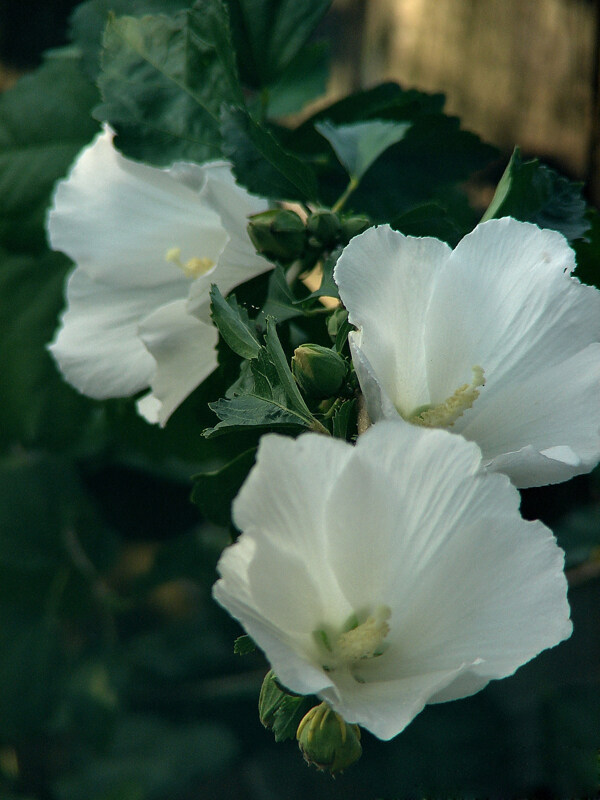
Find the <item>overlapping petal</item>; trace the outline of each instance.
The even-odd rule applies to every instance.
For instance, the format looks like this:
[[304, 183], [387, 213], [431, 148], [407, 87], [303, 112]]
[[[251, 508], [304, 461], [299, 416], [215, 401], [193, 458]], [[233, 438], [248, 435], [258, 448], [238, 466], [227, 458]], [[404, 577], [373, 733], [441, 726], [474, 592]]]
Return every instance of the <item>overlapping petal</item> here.
[[463, 239], [453, 251], [435, 239], [406, 237], [386, 226], [370, 229], [350, 242], [338, 261], [334, 275], [351, 320], [359, 329], [350, 336], [354, 362], [372, 420], [414, 417], [424, 407], [441, 405], [461, 387], [471, 382], [473, 367], [481, 367], [486, 380], [474, 401], [449, 428], [478, 444], [490, 469], [504, 471], [520, 487], [557, 482], [590, 470], [600, 460], [600, 292], [570, 277], [575, 265], [574, 254], [561, 234], [507, 218], [485, 222]]
[[[47, 221], [50, 246], [69, 255], [77, 265], [67, 285], [67, 308], [50, 349], [67, 380], [84, 393], [97, 398], [127, 396], [149, 386], [153, 392], [138, 406], [145, 417], [164, 423], [175, 408], [216, 366], [216, 332], [210, 324], [208, 290], [216, 282], [223, 293], [271, 267], [268, 262], [256, 254], [246, 233], [247, 215], [265, 210], [267, 201], [253, 196], [235, 183], [229, 165], [222, 161], [202, 166], [181, 162], [164, 171], [126, 159], [112, 146], [113, 132], [107, 128], [79, 156], [67, 178], [58, 185]], [[182, 270], [194, 258], [202, 265], [202, 270]]]
[[[318, 694], [349, 722], [358, 722], [384, 740], [398, 734], [427, 703], [464, 697], [483, 687], [491, 679], [506, 677], [541, 651], [568, 637], [571, 631], [561, 551], [551, 532], [540, 523], [524, 522], [519, 513], [519, 495], [506, 476], [483, 471], [478, 446], [448, 433], [385, 421], [371, 427], [353, 446], [310, 433], [295, 440], [271, 435], [262, 439], [256, 464], [234, 505], [234, 518], [243, 535], [221, 557], [214, 597], [242, 623], [266, 654], [280, 680], [293, 691]], [[355, 614], [359, 624], [380, 609], [389, 611], [389, 632], [383, 629], [381, 655], [368, 646], [357, 661], [345, 661], [336, 655], [335, 637]], [[330, 651], [319, 649], [318, 635], [329, 635]]]

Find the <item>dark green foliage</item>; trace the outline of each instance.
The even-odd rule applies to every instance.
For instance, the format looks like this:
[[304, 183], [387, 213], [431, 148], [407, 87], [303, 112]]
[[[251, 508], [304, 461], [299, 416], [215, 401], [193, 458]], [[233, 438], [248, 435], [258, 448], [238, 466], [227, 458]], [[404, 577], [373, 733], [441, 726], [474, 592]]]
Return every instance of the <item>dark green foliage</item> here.
[[38, 71], [21, 79], [13, 89], [0, 97], [0, 327], [2, 331], [0, 397], [3, 410], [3, 423], [0, 429], [0, 444], [6, 446], [9, 442], [38, 443], [58, 448], [80, 436], [91, 405], [63, 383], [45, 347], [52, 337], [59, 311], [63, 305], [64, 279], [69, 263], [67, 259], [47, 249], [43, 227], [46, 210], [54, 183], [65, 174], [78, 151], [89, 142], [98, 128], [88, 114], [97, 99], [97, 91], [80, 72], [75, 56], [65, 53], [48, 59]]
[[101, 72], [98, 81], [104, 102], [93, 112], [98, 119], [109, 121], [117, 132], [116, 145], [129, 156], [160, 165], [169, 164], [180, 158], [200, 162], [218, 157], [222, 149], [219, 128], [219, 110], [223, 102], [235, 104], [243, 102], [230, 39], [227, 11], [221, 0], [206, 0], [200, 7], [169, 17], [162, 15], [138, 17], [110, 17], [105, 33]]
[[236, 354], [245, 359], [250, 359], [257, 356], [261, 347], [256, 337], [256, 331], [250, 322], [247, 311], [238, 305], [234, 295], [229, 296], [226, 301], [222, 296], [217, 286], [213, 285], [210, 292], [211, 304], [211, 318], [225, 341]]
[[251, 637], [247, 635], [244, 635], [237, 638], [234, 643], [234, 652], [238, 655], [245, 655], [253, 652], [256, 650], [256, 646]]
[[222, 120], [223, 154], [232, 161], [235, 175], [240, 183], [256, 194], [288, 200], [317, 200], [317, 183], [312, 170], [300, 159], [285, 149], [269, 131], [261, 127], [243, 109], [237, 108], [223, 109]]
[[192, 479], [194, 483], [191, 499], [196, 504], [207, 519], [220, 525], [227, 526], [231, 524], [231, 505], [255, 460], [256, 449], [253, 448], [244, 452], [218, 470], [196, 474]]
[[208, 437], [224, 433], [231, 433], [250, 428], [276, 428], [293, 429], [304, 428], [315, 429], [321, 427], [309, 410], [300, 393], [290, 370], [289, 364], [280, 344], [273, 320], [267, 320], [267, 331], [264, 345], [250, 363], [250, 374], [248, 384], [230, 398], [219, 400], [209, 405], [221, 421], [215, 427], [205, 431], [204, 435]]
[[586, 215], [586, 204], [582, 196], [582, 184], [574, 183], [536, 160], [522, 161], [519, 149], [515, 148], [508, 165], [497, 187], [494, 197], [483, 218], [487, 219], [511, 216], [521, 221], [532, 222], [543, 228], [549, 228], [560, 231], [569, 240], [583, 238], [591, 225]]
[[330, 5], [331, 0], [304, 0], [300, 3], [295, 0], [227, 0], [230, 13], [232, 30], [241, 75], [244, 83], [253, 88], [268, 87], [277, 82], [300, 53], [308, 38]]
[[186, 0], [86, 0], [77, 7], [71, 16], [70, 25], [70, 36], [72, 40], [78, 47], [82, 55], [82, 67], [91, 78], [95, 79], [100, 69], [100, 58], [103, 34], [109, 15], [122, 16], [141, 16], [151, 14], [159, 14], [172, 15], [192, 4]]

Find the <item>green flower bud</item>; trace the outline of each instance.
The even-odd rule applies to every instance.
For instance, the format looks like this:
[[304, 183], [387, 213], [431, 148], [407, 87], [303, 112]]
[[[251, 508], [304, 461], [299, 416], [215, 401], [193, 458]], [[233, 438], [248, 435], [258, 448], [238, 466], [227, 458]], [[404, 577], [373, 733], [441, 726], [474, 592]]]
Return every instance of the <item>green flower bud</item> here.
[[339, 238], [341, 231], [341, 224], [339, 218], [335, 213], [328, 210], [319, 210], [310, 214], [307, 221], [307, 229], [316, 241], [326, 246], [335, 243]]
[[291, 362], [292, 372], [299, 386], [307, 396], [315, 398], [324, 398], [334, 396], [341, 387], [345, 377], [347, 368], [346, 363], [335, 351], [316, 344], [304, 344], [295, 349]]
[[345, 241], [348, 241], [357, 235], [361, 233], [371, 226], [372, 224], [371, 220], [367, 217], [363, 215], [346, 218], [342, 223], [342, 236]]
[[270, 258], [286, 262], [292, 261], [300, 257], [304, 252], [306, 241], [306, 230], [302, 219], [293, 211], [285, 209], [274, 209], [251, 216], [248, 226], [248, 233], [258, 253]]
[[362, 756], [362, 748], [360, 742], [361, 735], [359, 727], [355, 724], [347, 724], [340, 715], [333, 711], [327, 703], [323, 702], [309, 711], [302, 719], [298, 727], [296, 737], [301, 751], [307, 763], [335, 775], [355, 763]]

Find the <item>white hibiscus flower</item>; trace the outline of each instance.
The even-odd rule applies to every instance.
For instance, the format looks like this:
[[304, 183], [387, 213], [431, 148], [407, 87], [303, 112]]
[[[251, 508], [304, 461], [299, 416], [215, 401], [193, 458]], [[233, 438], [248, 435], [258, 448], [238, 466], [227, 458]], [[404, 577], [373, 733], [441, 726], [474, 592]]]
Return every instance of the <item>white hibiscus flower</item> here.
[[150, 386], [151, 392], [140, 401], [137, 408], [149, 421], [164, 424], [172, 412], [217, 366], [215, 347], [219, 335], [209, 319], [209, 287], [214, 281], [223, 293], [273, 266], [256, 254], [246, 232], [247, 216], [266, 210], [268, 204], [236, 184], [227, 162], [215, 162], [201, 166], [191, 163], [178, 163], [167, 169], [159, 169], [126, 159], [112, 146], [113, 132], [107, 128], [78, 157], [68, 177], [57, 186], [48, 220], [50, 246], [67, 254], [77, 265], [69, 278], [66, 291], [68, 305], [50, 349], [67, 381], [86, 395], [99, 399], [128, 396]]
[[504, 472], [520, 487], [557, 483], [594, 468], [600, 458], [600, 292], [570, 276], [575, 266], [574, 254], [562, 234], [508, 218], [481, 223], [453, 249], [437, 239], [407, 237], [385, 226], [370, 229], [350, 242], [336, 264], [334, 276], [351, 322], [359, 329], [349, 335], [353, 358], [371, 420], [400, 419], [426, 427], [445, 427], [479, 444], [488, 469]]
[[361, 435], [356, 446], [312, 433], [293, 439], [272, 434], [262, 438], [256, 463], [233, 505], [234, 522], [243, 532], [236, 543], [225, 550], [217, 566], [222, 577], [214, 586], [214, 595], [264, 651], [280, 681], [293, 692], [318, 695], [348, 722], [357, 722], [384, 740], [396, 735], [429, 703], [456, 699], [475, 693], [493, 679], [506, 677], [543, 650], [571, 635], [562, 553], [551, 532], [540, 522], [524, 522], [519, 513], [519, 495], [506, 476], [483, 471], [478, 447], [457, 435], [384, 421]]

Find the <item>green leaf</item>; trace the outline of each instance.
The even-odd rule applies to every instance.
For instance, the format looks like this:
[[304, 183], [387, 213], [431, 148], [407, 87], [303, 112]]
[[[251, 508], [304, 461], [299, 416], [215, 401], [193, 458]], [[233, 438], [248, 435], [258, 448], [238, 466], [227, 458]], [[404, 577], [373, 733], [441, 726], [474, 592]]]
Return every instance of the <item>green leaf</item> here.
[[299, 53], [317, 24], [329, 7], [331, 0], [238, 0], [228, 0], [232, 30], [242, 78], [247, 85], [256, 88], [271, 85], [280, 78], [287, 67]]
[[406, 235], [420, 237], [429, 236], [437, 238], [455, 246], [461, 238], [457, 225], [451, 220], [447, 211], [437, 203], [427, 203], [416, 207], [402, 214], [392, 221], [391, 226]]
[[118, 133], [115, 143], [129, 156], [159, 165], [168, 164], [179, 158], [200, 162], [220, 156], [219, 110], [222, 103], [243, 104], [243, 97], [237, 74], [226, 9], [221, 0], [206, 0], [187, 12], [182, 12], [171, 18], [161, 15], [151, 16], [110, 18], [105, 32], [101, 74], [98, 80], [104, 101], [94, 112], [97, 119], [108, 120]]
[[15, 442], [62, 449], [81, 438], [84, 417], [95, 407], [64, 383], [45, 347], [52, 337], [63, 303], [63, 283], [70, 261], [47, 248], [44, 227], [46, 209], [54, 182], [66, 173], [71, 162], [97, 131], [97, 126], [88, 113], [98, 99], [96, 90], [80, 71], [78, 59], [71, 53], [61, 52], [50, 58], [35, 72], [21, 79], [14, 88], [0, 96], [0, 327], [4, 335], [0, 354], [0, 401], [3, 411], [0, 446]]
[[223, 154], [232, 162], [235, 174], [240, 183], [254, 193], [268, 197], [292, 200], [316, 200], [317, 191], [316, 179], [312, 170], [299, 158], [285, 150], [272, 134], [258, 125], [245, 111], [239, 108], [226, 108], [222, 113]]
[[211, 309], [211, 317], [223, 338], [232, 350], [244, 359], [251, 359], [257, 356], [261, 347], [254, 334], [246, 311], [239, 306], [234, 295], [225, 300], [221, 294], [216, 284], [213, 284], [210, 289]]
[[22, 78], [14, 87], [0, 96], [0, 243], [14, 251], [39, 252], [45, 248], [44, 222], [46, 205], [55, 181], [66, 173], [76, 153], [91, 140], [98, 128], [88, 114], [97, 99], [97, 91], [80, 72], [77, 58], [72, 55], [58, 54], [50, 58], [35, 72]]
[[100, 68], [100, 57], [103, 35], [110, 12], [118, 17], [122, 15], [135, 16], [163, 13], [169, 15], [174, 14], [190, 5], [186, 0], [87, 0], [76, 7], [70, 19], [70, 39], [78, 48], [82, 55], [82, 65], [85, 71], [92, 79], [96, 78]]
[[508, 165], [498, 185], [494, 196], [481, 221], [510, 215], [521, 221], [532, 222], [542, 227], [557, 230], [570, 240], [582, 238], [589, 229], [590, 223], [586, 215], [586, 205], [581, 193], [582, 184], [572, 182], [535, 159], [523, 162], [519, 149], [515, 148]]
[[327, 121], [315, 123], [315, 128], [331, 145], [340, 161], [352, 179], [359, 181], [380, 155], [392, 145], [402, 140], [411, 126], [410, 122], [399, 123], [391, 121], [372, 120], [365, 122], [358, 122], [347, 125], [341, 125], [337, 126]]
[[235, 640], [234, 645], [234, 653], [238, 655], [245, 655], [256, 651], [256, 645], [250, 636], [246, 635], [242, 635]]
[[280, 323], [299, 316], [303, 316], [303, 310], [296, 305], [297, 301], [292, 292], [286, 280], [285, 273], [281, 266], [277, 266], [273, 271], [269, 279], [267, 298], [261, 312], [264, 317], [273, 317]]
[[355, 398], [343, 402], [333, 417], [333, 436], [347, 440], [356, 433], [356, 399]]
[[208, 520], [227, 527], [231, 522], [231, 504], [238, 493], [250, 470], [254, 463], [256, 447], [244, 452], [218, 470], [196, 474], [192, 478], [194, 484], [191, 496], [191, 500], [199, 507], [202, 513]]
[[291, 408], [310, 425], [314, 421], [312, 416], [301, 395], [296, 382], [292, 375], [288, 359], [286, 357], [276, 332], [276, 326], [273, 320], [267, 319], [267, 330], [265, 339], [266, 347], [266, 352], [274, 366], [278, 376], [281, 387], [282, 386]]
[[347, 207], [359, 214], [366, 214], [376, 223], [389, 221], [419, 205], [440, 201], [442, 206], [449, 187], [453, 188], [497, 157], [496, 149], [485, 144], [474, 134], [461, 130], [458, 119], [441, 114], [443, 95], [430, 95], [413, 90], [406, 91], [394, 84], [383, 84], [368, 91], [360, 92], [319, 111], [295, 130], [281, 135], [285, 147], [301, 156], [307, 164], [311, 164], [317, 173], [320, 197], [327, 206], [333, 204], [346, 188], [348, 181], [346, 171], [341, 168], [329, 145], [317, 131], [315, 125], [324, 121], [343, 126], [359, 122], [377, 120], [412, 124], [402, 140], [391, 146], [374, 162], [347, 203]]
[[317, 42], [303, 48], [281, 75], [277, 82], [267, 88], [268, 106], [268, 116], [272, 118], [286, 115], [300, 111], [307, 103], [326, 93], [329, 70], [329, 45], [324, 42]]
[[577, 268], [576, 273], [577, 278], [583, 282], [600, 287], [600, 213], [595, 208], [589, 208], [586, 215], [590, 225], [585, 240], [581, 239], [574, 241], [572, 245], [576, 253]]
[[310, 412], [303, 399], [294, 380], [289, 365], [278, 338], [273, 320], [268, 319], [265, 343], [257, 357], [250, 362], [250, 384], [243, 386], [243, 393], [233, 395], [231, 398], [221, 399], [209, 405], [221, 421], [214, 428], [204, 431], [205, 436], [245, 430], [249, 427], [273, 428], [306, 427], [312, 429], [324, 430]]

